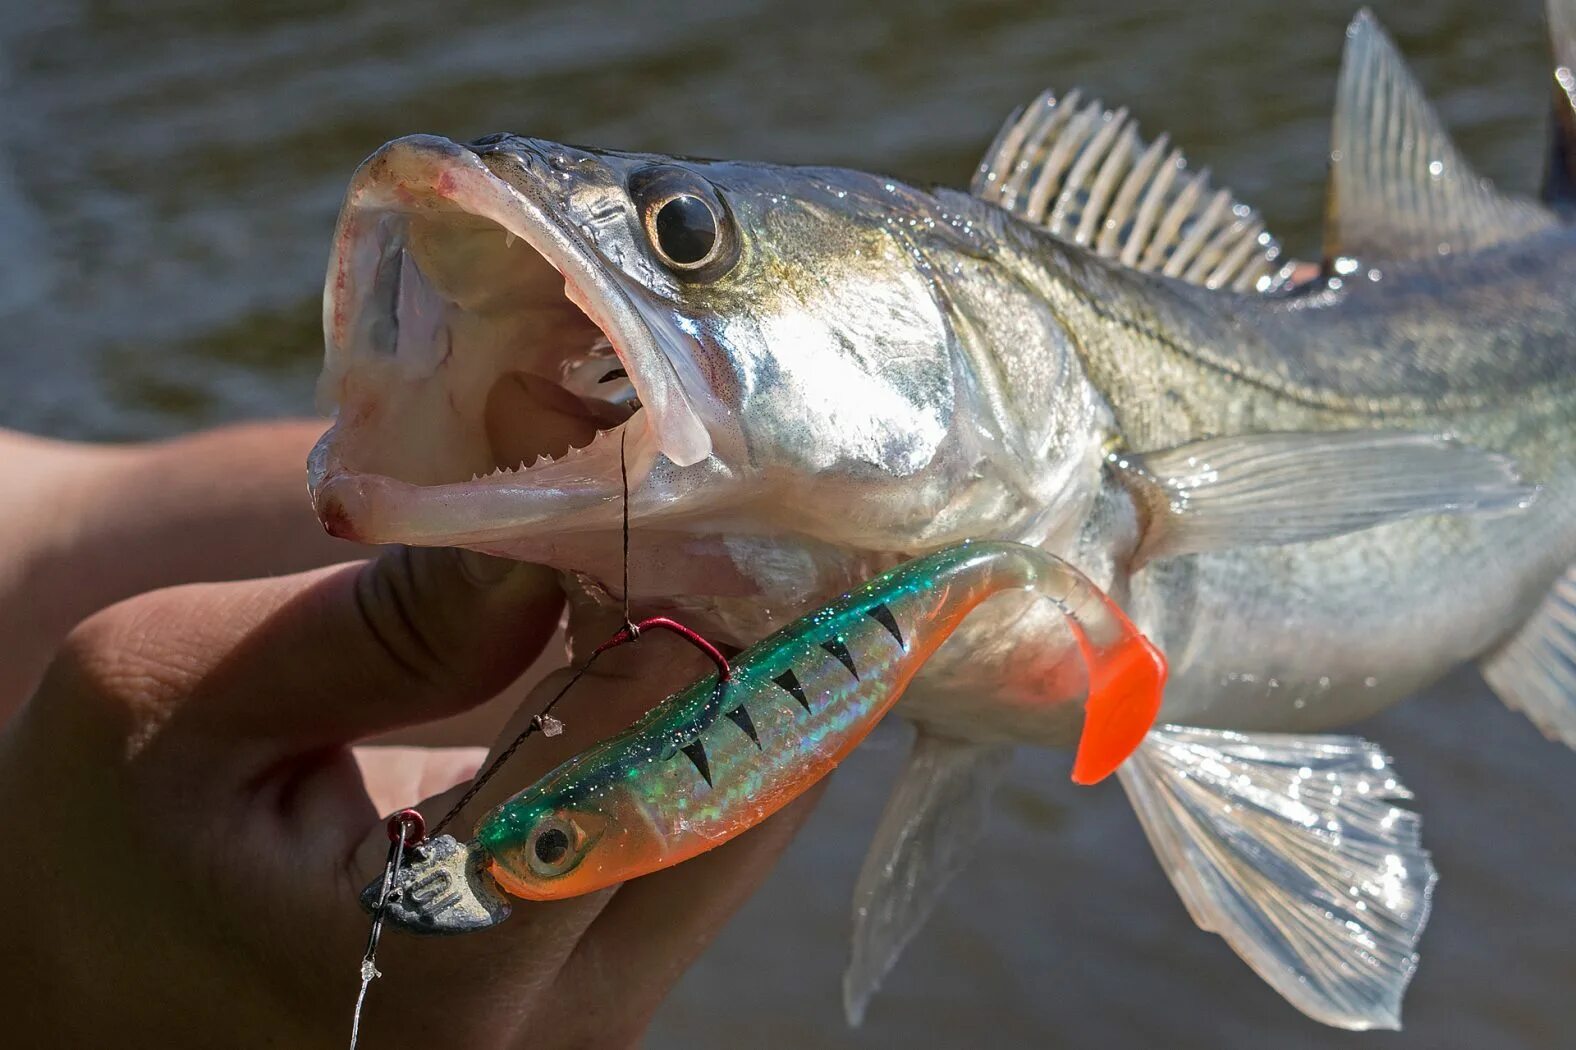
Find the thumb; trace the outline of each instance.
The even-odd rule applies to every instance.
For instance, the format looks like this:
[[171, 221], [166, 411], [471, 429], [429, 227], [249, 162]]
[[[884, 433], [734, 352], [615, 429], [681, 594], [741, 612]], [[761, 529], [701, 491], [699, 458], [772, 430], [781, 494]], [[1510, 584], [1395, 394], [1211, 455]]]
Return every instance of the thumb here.
[[241, 633], [225, 660], [213, 671], [209, 713], [240, 734], [288, 739], [294, 747], [339, 743], [405, 725], [446, 717], [485, 701], [512, 682], [536, 657], [558, 626], [562, 596], [553, 570], [451, 549], [391, 548], [371, 562], [276, 581], [282, 593], [256, 598], [248, 615], [238, 616]]

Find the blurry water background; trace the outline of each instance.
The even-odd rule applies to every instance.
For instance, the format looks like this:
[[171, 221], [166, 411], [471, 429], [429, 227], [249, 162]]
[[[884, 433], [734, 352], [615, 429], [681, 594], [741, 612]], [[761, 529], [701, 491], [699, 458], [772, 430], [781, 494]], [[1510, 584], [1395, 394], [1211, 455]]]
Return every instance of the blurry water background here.
[[[1164, 130], [1256, 207], [1295, 253], [1316, 258], [1329, 112], [1343, 32], [1356, 1], [1042, 0], [1023, 2], [744, 0], [521, 2], [517, 0], [233, 0], [0, 0], [0, 424], [67, 436], [135, 439], [248, 417], [307, 412], [320, 349], [319, 291], [334, 211], [355, 163], [386, 139], [420, 130], [467, 138], [502, 129], [581, 143], [679, 153], [853, 166], [962, 186], [1003, 116], [1046, 86], [1083, 86], [1133, 110], [1150, 136]], [[1361, 728], [1395, 753], [1442, 875], [1402, 1034], [1347, 1035], [1308, 1022], [1258, 981], [1218, 938], [1196, 931], [1158, 867], [1117, 785], [1074, 790], [1064, 756], [1022, 753], [983, 849], [896, 971], [862, 1031], [845, 1029], [838, 1000], [852, 881], [907, 739], [886, 727], [846, 765], [776, 876], [679, 986], [649, 1037], [654, 1048], [998, 1046], [1494, 1048], [1576, 1046], [1576, 759], [1504, 709], [1470, 670]], [[1471, 157], [1506, 187], [1530, 191], [1540, 164], [1549, 66], [1539, 0], [1379, 0], [1375, 5]]]

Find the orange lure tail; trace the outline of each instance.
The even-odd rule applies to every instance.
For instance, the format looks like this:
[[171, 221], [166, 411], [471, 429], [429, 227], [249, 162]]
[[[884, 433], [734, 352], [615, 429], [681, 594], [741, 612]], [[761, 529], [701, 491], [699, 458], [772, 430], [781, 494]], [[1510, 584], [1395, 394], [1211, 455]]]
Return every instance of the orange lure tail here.
[[1071, 777], [1076, 784], [1089, 785], [1099, 782], [1116, 770], [1143, 741], [1159, 711], [1167, 674], [1167, 663], [1162, 653], [1141, 633], [1114, 604], [1106, 600], [1108, 610], [1123, 628], [1119, 638], [1111, 644], [1096, 648], [1081, 629], [1075, 632], [1088, 669], [1089, 683], [1084, 722]]

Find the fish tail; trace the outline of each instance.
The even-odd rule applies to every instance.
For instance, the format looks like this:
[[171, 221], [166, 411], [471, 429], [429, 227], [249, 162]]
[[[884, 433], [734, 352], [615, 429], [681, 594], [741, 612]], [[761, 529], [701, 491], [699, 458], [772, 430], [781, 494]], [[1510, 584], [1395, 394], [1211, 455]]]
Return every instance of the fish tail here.
[[1420, 819], [1394, 802], [1409, 797], [1380, 748], [1355, 736], [1247, 734], [1168, 725], [1156, 728], [1118, 775], [1163, 866], [1198, 926], [1221, 935], [1252, 969], [1302, 1012], [1323, 1023], [1354, 1030], [1400, 1028], [1401, 999], [1417, 965], [1416, 945], [1427, 920], [1436, 872], [1420, 840]]

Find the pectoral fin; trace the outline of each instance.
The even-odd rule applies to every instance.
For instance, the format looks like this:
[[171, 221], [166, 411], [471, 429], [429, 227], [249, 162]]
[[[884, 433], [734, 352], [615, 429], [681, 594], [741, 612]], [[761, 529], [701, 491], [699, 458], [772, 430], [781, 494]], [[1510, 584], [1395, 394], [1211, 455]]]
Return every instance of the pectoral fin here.
[[1495, 512], [1524, 508], [1537, 490], [1521, 480], [1511, 459], [1435, 435], [1382, 431], [1269, 433], [1210, 439], [1164, 451], [1135, 455], [1113, 453], [1110, 462], [1133, 492], [1147, 521], [1133, 567], [1157, 558], [1231, 548], [1306, 542], [1357, 531], [1398, 519], [1442, 513]]
[[919, 730], [906, 765], [890, 797], [856, 885], [853, 909], [852, 954], [843, 981], [845, 1010], [850, 1025], [859, 1025], [872, 995], [933, 910], [947, 884], [973, 854], [985, 826], [990, 796], [1005, 774], [1012, 750], [1006, 746], [971, 744]]
[[1510, 640], [1481, 662], [1483, 677], [1508, 705], [1523, 712], [1549, 737], [1576, 749], [1576, 566], [1572, 566], [1555, 583], [1537, 612]]
[[1164, 725], [1118, 773], [1159, 859], [1197, 924], [1222, 936], [1250, 967], [1305, 1014], [1324, 1023], [1348, 1029], [1400, 1028], [1400, 1000], [1418, 962], [1415, 947], [1428, 916], [1435, 871], [1419, 840], [1419, 818], [1390, 801], [1410, 797], [1378, 747], [1355, 737], [1241, 734]]

